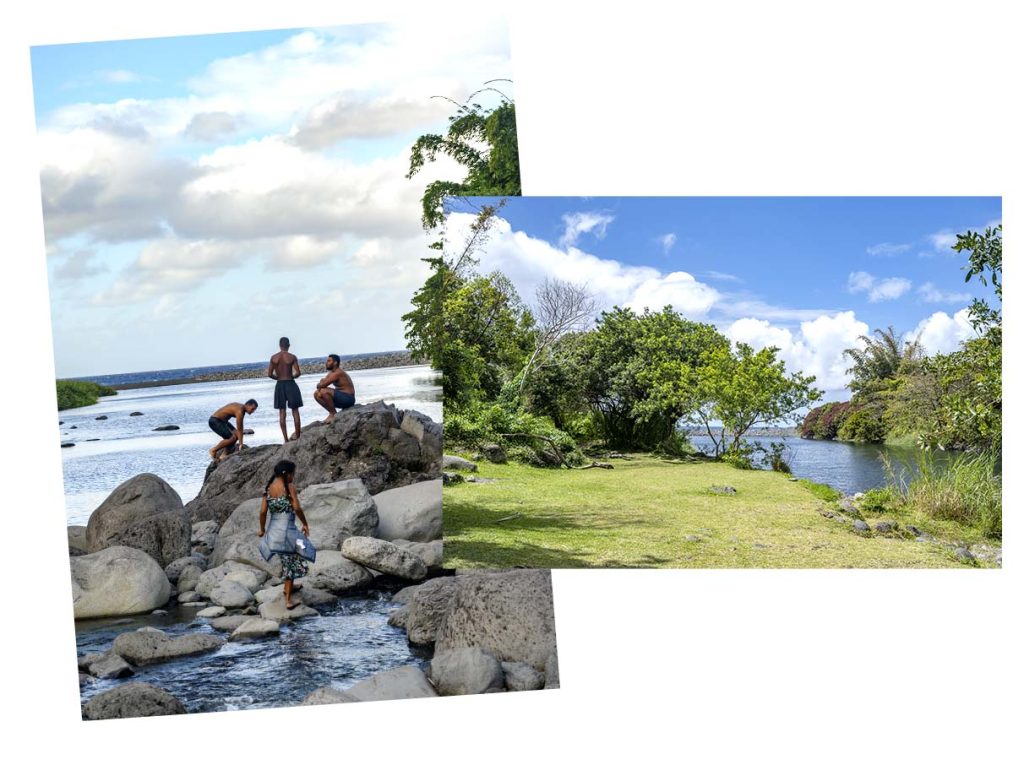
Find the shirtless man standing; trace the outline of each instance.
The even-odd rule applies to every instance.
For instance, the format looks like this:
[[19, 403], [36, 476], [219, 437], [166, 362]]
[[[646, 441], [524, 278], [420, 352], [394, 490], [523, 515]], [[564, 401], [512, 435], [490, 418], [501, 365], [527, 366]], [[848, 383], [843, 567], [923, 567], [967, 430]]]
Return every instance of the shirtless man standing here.
[[271, 357], [267, 372], [268, 377], [276, 380], [274, 399], [274, 407], [279, 410], [280, 427], [286, 443], [289, 439], [286, 420], [286, 407], [292, 409], [295, 429], [292, 439], [297, 439], [301, 431], [299, 408], [303, 406], [301, 393], [295, 379], [302, 375], [297, 357], [289, 352], [290, 342], [286, 336], [279, 339], [280, 351]]
[[[250, 399], [243, 404], [234, 402], [226, 405], [217, 410], [208, 421], [209, 427], [223, 439], [218, 444], [209, 450], [212, 459], [218, 459], [218, 453], [222, 450], [229, 450], [237, 442], [237, 449], [242, 449], [244, 432], [243, 423], [246, 414], [251, 414], [257, 409], [258, 405], [254, 399]], [[236, 421], [235, 429], [231, 427], [229, 420], [233, 417]], [[226, 451], [220, 458], [226, 456]]]
[[[347, 409], [355, 404], [354, 386], [350, 377], [340, 366], [340, 357], [336, 354], [329, 354], [325, 364], [328, 374], [317, 383], [314, 399], [330, 413], [324, 422], [330, 424], [335, 418], [337, 411]], [[333, 391], [329, 388], [332, 384], [336, 387]]]

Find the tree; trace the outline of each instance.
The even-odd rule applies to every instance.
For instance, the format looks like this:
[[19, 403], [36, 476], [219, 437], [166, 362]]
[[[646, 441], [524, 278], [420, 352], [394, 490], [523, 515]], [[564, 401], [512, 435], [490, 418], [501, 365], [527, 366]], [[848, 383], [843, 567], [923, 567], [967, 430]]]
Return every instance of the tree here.
[[580, 329], [590, 320], [596, 309], [596, 302], [585, 286], [559, 280], [546, 278], [536, 293], [536, 306], [534, 314], [538, 328], [535, 346], [519, 376], [519, 390], [520, 396], [533, 368], [542, 363], [545, 356], [560, 339], [570, 333]]
[[[981, 283], [987, 286], [990, 280], [1001, 305], [1002, 296], [1001, 265], [1002, 261], [1002, 223], [994, 227], [987, 227], [983, 234], [972, 231], [957, 235], [957, 241], [951, 248], [959, 253], [968, 252], [969, 264], [962, 268], [967, 271], [964, 282], [969, 282], [976, 276]], [[1001, 311], [990, 307], [985, 300], [974, 299], [970, 307], [970, 312], [972, 323], [976, 331], [983, 333], [989, 329], [994, 329], [1001, 335]]]
[[[704, 364], [697, 371], [695, 397], [699, 400], [690, 419], [703, 425], [715, 448], [716, 456], [739, 450], [742, 437], [755, 425], [770, 425], [789, 420], [800, 410], [821, 398], [823, 392], [812, 387], [815, 378], [798, 373], [787, 375], [784, 362], [777, 359], [778, 347], [768, 347], [755, 352], [751, 346], [740, 342], [734, 350], [727, 345], [716, 348], [705, 357]], [[722, 426], [717, 436], [711, 423], [717, 420]]]
[[[445, 199], [454, 196], [521, 196], [521, 186], [514, 102], [494, 87], [485, 87], [471, 94], [465, 103], [453, 102], [458, 109], [450, 119], [446, 135], [426, 134], [419, 137], [412, 148], [407, 178], [411, 178], [442, 154], [452, 158], [466, 169], [466, 175], [461, 182], [440, 180], [428, 183], [422, 198], [422, 222], [425, 229], [434, 229], [445, 219]], [[501, 100], [500, 105], [491, 109], [470, 101], [485, 92], [497, 93]]]
[[845, 371], [854, 377], [848, 387], [855, 393], [867, 393], [883, 388], [885, 382], [894, 379], [900, 371], [907, 372], [912, 365], [919, 363], [923, 356], [923, 348], [917, 340], [905, 341], [902, 335], [897, 335], [893, 327], [889, 326], [886, 330], [874, 329], [874, 337], [862, 336], [858, 337], [865, 347], [847, 349], [842, 353], [853, 361], [853, 366]]

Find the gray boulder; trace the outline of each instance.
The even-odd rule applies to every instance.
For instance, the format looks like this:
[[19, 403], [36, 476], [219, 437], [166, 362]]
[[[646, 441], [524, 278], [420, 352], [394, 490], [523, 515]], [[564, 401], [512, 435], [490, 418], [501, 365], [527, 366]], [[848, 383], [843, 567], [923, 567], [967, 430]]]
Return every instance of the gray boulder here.
[[390, 613], [387, 622], [390, 626], [405, 630], [407, 625], [407, 621], [409, 610], [407, 606], [403, 606], [396, 609]]
[[560, 687], [559, 673], [557, 652], [552, 652], [545, 663], [545, 682], [544, 689], [556, 689]]
[[344, 690], [337, 689], [331, 686], [318, 689], [312, 693], [303, 701], [302, 705], [388, 700], [431, 697], [436, 697], [438, 693], [421, 670], [412, 666], [406, 666], [377, 674]]
[[545, 677], [543, 673], [522, 662], [502, 662], [501, 666], [504, 674], [506, 688], [510, 691], [530, 691], [542, 689], [545, 683]]
[[389, 541], [400, 539], [416, 542], [429, 542], [441, 539], [442, 523], [442, 480], [425, 481], [379, 493], [373, 496], [379, 520], [376, 536]]
[[278, 635], [280, 631], [280, 624], [276, 621], [262, 618], [250, 617], [236, 628], [231, 634], [229, 640], [234, 641], [256, 639]]
[[388, 541], [367, 537], [349, 537], [342, 545], [341, 551], [347, 558], [373, 570], [407, 579], [416, 580], [423, 579], [427, 574], [427, 566], [423, 560]]
[[226, 614], [226, 607], [218, 605], [216, 606], [212, 606], [201, 610], [196, 613], [197, 618], [213, 619], [221, 617]]
[[439, 577], [428, 581], [418, 587], [409, 599], [404, 625], [409, 641], [416, 645], [429, 645], [434, 643], [441, 623], [454, 598], [458, 585], [455, 577]]
[[202, 556], [196, 555], [189, 555], [177, 559], [173, 561], [164, 568], [165, 575], [172, 584], [177, 583], [182, 572], [186, 568], [190, 566], [195, 566], [201, 569], [206, 560]]
[[371, 494], [437, 477], [440, 471], [441, 457], [441, 426], [419, 412], [399, 410], [382, 402], [365, 405], [358, 405], [339, 413], [332, 424], [316, 423], [304, 427], [300, 439], [282, 445], [267, 445], [248, 449], [222, 462], [211, 464], [199, 495], [186, 506], [193, 521], [212, 520], [223, 522], [242, 502], [260, 496], [276, 462], [283, 458], [295, 462], [298, 488], [360, 477]]
[[132, 547], [114, 546], [92, 554], [72, 557], [70, 561], [75, 619], [81, 619], [147, 613], [167, 602], [171, 591], [171, 585], [158, 562], [141, 550]]
[[254, 596], [246, 587], [236, 581], [225, 579], [212, 588], [209, 597], [214, 604], [228, 608], [243, 608], [254, 601]]
[[194, 590], [198, 585], [201, 576], [203, 572], [203, 568], [196, 564], [188, 564], [180, 573], [176, 582], [179, 592]]
[[[337, 596], [328, 591], [314, 587], [304, 580], [301, 584], [301, 590], [292, 597], [307, 605], [311, 606], [332, 604], [339, 600]], [[283, 583], [262, 589], [256, 593], [256, 602], [260, 604], [283, 598]]]
[[280, 598], [265, 602], [259, 606], [258, 611], [259, 615], [265, 619], [281, 622], [294, 620], [306, 617], [320, 616], [319, 612], [301, 603], [289, 611], [285, 606], [284, 599]]
[[210, 599], [215, 588], [220, 584], [226, 581], [242, 586], [251, 593], [262, 585], [268, 578], [268, 574], [264, 571], [248, 564], [235, 561], [229, 561], [201, 573], [196, 588], [197, 594]]
[[550, 575], [548, 570], [523, 570], [510, 572], [457, 576], [455, 595], [440, 624], [435, 643], [435, 653], [441, 653], [462, 647], [477, 646], [491, 652], [498, 660], [522, 662], [542, 671], [549, 657], [556, 649], [554, 611]]
[[183, 657], [214, 651], [224, 644], [224, 639], [213, 635], [195, 633], [172, 637], [158, 630], [149, 629], [123, 633], [115, 638], [111, 650], [135, 666], [144, 666]]
[[98, 694], [84, 704], [82, 711], [82, 720], [91, 720], [142, 717], [188, 713], [183, 704], [171, 694], [147, 683], [131, 682]]
[[392, 540], [394, 544], [422, 559], [427, 565], [429, 569], [437, 569], [443, 567], [443, 541], [440, 539], [430, 542], [413, 542], [401, 539]]
[[309, 564], [309, 572], [303, 581], [304, 586], [310, 586], [334, 593], [342, 593], [356, 590], [373, 581], [374, 577], [369, 570], [345, 557], [340, 551], [332, 550], [318, 550], [316, 562]]
[[190, 544], [193, 550], [208, 555], [212, 552], [215, 546], [218, 534], [219, 524], [215, 521], [201, 521], [192, 525]]
[[472, 472], [476, 472], [478, 468], [476, 464], [470, 461], [460, 457], [452, 455], [443, 455], [443, 462], [442, 466], [444, 470], [463, 470]]
[[440, 694], [444, 696], [474, 694], [504, 691], [504, 676], [500, 662], [490, 653], [476, 646], [472, 646], [436, 653], [430, 665], [429, 679]]
[[232, 615], [215, 618], [210, 621], [210, 626], [219, 631], [232, 632], [247, 621], [253, 618], [251, 615]]
[[177, 598], [178, 604], [187, 604], [196, 603], [202, 601], [202, 596], [197, 592], [193, 590], [187, 590], [178, 594]]
[[164, 566], [179, 558], [187, 556], [190, 551], [191, 524], [178, 495], [171, 486], [157, 476], [147, 473], [135, 476], [117, 487], [89, 518], [86, 535], [89, 552], [93, 553], [112, 546], [121, 545], [141, 549]]
[[73, 525], [67, 527], [68, 542], [69, 552], [71, 556], [83, 555], [89, 552], [86, 535], [87, 527], [79, 525]]
[[491, 462], [497, 464], [505, 464], [507, 461], [507, 455], [504, 449], [501, 445], [494, 443], [485, 443], [480, 448], [481, 456]]
[[122, 678], [134, 674], [132, 669], [122, 657], [112, 651], [108, 651], [98, 659], [90, 663], [87, 670], [93, 677], [104, 679]]

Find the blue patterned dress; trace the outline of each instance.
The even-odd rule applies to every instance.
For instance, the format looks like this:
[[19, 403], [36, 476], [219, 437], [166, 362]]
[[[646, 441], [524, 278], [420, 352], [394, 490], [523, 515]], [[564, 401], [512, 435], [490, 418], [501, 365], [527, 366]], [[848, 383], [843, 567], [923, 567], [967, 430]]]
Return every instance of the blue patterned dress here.
[[[278, 553], [282, 563], [283, 571], [283, 578], [292, 580], [306, 576], [308, 572], [308, 564], [300, 555], [292, 553]], [[285, 495], [280, 497], [267, 497], [268, 509], [269, 513], [294, 513], [289, 497]]]

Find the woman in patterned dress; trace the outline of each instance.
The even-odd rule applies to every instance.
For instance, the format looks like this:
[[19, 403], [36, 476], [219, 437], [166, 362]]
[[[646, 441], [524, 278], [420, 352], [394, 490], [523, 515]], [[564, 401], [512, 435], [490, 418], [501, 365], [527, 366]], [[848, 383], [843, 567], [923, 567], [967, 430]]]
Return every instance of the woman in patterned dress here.
[[[301, 532], [308, 537], [309, 533], [308, 524], [301, 508], [293, 480], [296, 466], [292, 461], [282, 460], [275, 465], [273, 474], [264, 491], [260, 513], [260, 525], [258, 536], [262, 537], [265, 533], [267, 513], [293, 513], [301, 523]], [[282, 563], [283, 571], [285, 604], [287, 609], [291, 610], [298, 604], [292, 601], [292, 593], [301, 590], [301, 585], [296, 586], [293, 580], [306, 576], [308, 572], [308, 565], [300, 555], [293, 553], [277, 553]]]

